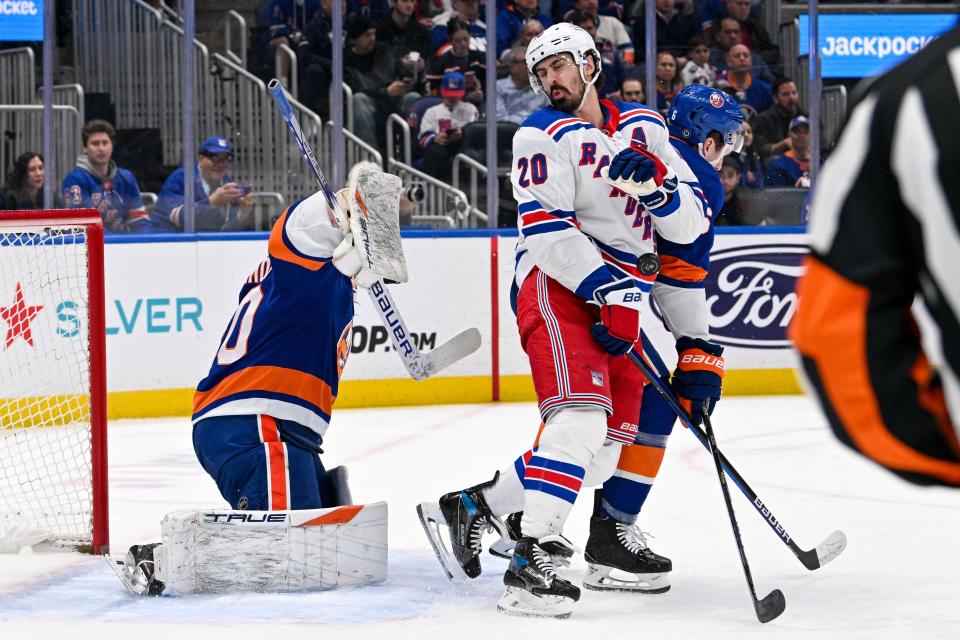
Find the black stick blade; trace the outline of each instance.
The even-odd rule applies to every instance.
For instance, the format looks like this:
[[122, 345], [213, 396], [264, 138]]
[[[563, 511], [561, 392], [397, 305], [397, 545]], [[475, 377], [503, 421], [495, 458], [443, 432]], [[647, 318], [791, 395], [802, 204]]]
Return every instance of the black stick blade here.
[[754, 600], [757, 617], [761, 623], [766, 623], [772, 621], [783, 613], [785, 609], [785, 598], [783, 594], [779, 589], [775, 589], [761, 600]]

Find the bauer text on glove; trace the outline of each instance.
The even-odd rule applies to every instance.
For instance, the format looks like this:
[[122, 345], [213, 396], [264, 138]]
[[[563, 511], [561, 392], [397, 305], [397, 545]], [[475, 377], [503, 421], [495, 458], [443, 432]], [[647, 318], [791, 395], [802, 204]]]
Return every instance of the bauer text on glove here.
[[591, 334], [604, 350], [613, 355], [619, 356], [625, 354], [639, 338], [640, 330], [640, 307], [643, 295], [631, 279], [625, 278], [600, 287], [594, 293], [595, 301], [601, 305], [600, 311], [601, 321], [591, 326]]
[[682, 337], [677, 341], [678, 363], [673, 375], [672, 386], [682, 405], [688, 412], [693, 423], [700, 424], [704, 410], [710, 416], [716, 403], [720, 399], [722, 380], [725, 369], [722, 346], [699, 338]]

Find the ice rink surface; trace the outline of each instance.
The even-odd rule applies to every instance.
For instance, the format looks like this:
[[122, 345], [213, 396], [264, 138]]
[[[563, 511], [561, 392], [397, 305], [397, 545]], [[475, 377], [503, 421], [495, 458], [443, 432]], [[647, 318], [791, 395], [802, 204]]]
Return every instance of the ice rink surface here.
[[[562, 621], [513, 618], [495, 612], [505, 561], [483, 554], [484, 575], [467, 584], [447, 582], [430, 549], [414, 512], [416, 503], [485, 480], [529, 446], [539, 421], [533, 404], [498, 404], [336, 411], [324, 448], [326, 465], [348, 464], [355, 502], [389, 502], [390, 578], [380, 586], [304, 594], [140, 598], [128, 595], [102, 559], [69, 554], [25, 554], [0, 557], [0, 638], [134, 638], [138, 640], [214, 637], [245, 638], [347, 638], [351, 640], [406, 638], [589, 638], [960, 638], [960, 491], [911, 487], [848, 451], [834, 439], [811, 400], [799, 396], [755, 399], [726, 398], [713, 419], [721, 449], [804, 549], [812, 548], [837, 528], [848, 534], [849, 548], [833, 563], [809, 573], [732, 485], [733, 496], [759, 595], [780, 587], [788, 601], [784, 615], [765, 626], [755, 620], [711, 457], [682, 426], [674, 431], [658, 481], [641, 516], [641, 526], [654, 535], [650, 547], [674, 560], [673, 588], [662, 596], [584, 592], [570, 620]], [[112, 554], [121, 556], [130, 544], [159, 540], [161, 516], [180, 508], [226, 506], [194, 458], [187, 419], [117, 421], [110, 424], [110, 513]], [[585, 491], [573, 511], [565, 532], [579, 547], [585, 545], [592, 495]], [[581, 556], [568, 573], [578, 583], [585, 567]]]

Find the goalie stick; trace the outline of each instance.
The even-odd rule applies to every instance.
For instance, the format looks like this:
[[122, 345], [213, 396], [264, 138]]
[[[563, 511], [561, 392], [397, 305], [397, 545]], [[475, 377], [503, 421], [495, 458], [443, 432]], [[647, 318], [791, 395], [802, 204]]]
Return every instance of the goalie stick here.
[[[467, 329], [430, 351], [420, 351], [414, 343], [410, 332], [389, 292], [381, 280], [368, 289], [376, 309], [387, 329], [395, 349], [400, 356], [411, 378], [419, 381], [429, 377], [476, 351], [480, 345], [480, 332], [475, 328]], [[335, 219], [331, 219], [331, 223], [339, 224], [344, 215], [339, 206], [335, 194], [327, 181], [313, 152], [306, 140], [283, 88], [278, 79], [272, 79], [268, 85], [268, 89], [278, 106], [280, 113], [297, 144], [305, 161], [314, 174], [324, 194], [328, 207]]]
[[[782, 523], [743, 478], [722, 452], [718, 452], [723, 469], [754, 507], [763, 519], [807, 569], [813, 571], [832, 561], [845, 550], [847, 543], [846, 535], [840, 530], [835, 531], [813, 549], [805, 550], [799, 547]], [[632, 351], [627, 354], [644, 373], [665, 399], [682, 422], [697, 438], [707, 450], [711, 451], [707, 434], [698, 426], [691, 422], [671, 391], [662, 384], [662, 378], [669, 378], [669, 371], [646, 335], [642, 334], [643, 351], [652, 362], [658, 374], [651, 377], [653, 368], [648, 365], [642, 357]]]

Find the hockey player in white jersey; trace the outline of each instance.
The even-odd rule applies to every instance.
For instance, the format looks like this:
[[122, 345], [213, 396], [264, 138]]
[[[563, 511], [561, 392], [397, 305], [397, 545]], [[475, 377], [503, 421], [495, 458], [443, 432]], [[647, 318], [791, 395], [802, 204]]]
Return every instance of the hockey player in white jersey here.
[[[523, 474], [511, 468], [483, 485], [443, 496], [433, 515], [422, 504], [419, 515], [446, 570], [479, 575], [480, 538], [486, 527], [503, 527], [497, 517], [522, 510], [521, 535], [504, 579], [506, 589], [497, 609], [519, 615], [567, 617], [580, 590], [557, 575], [557, 559], [573, 555], [572, 544], [562, 536], [562, 527], [582, 486], [593, 486], [609, 478], [616, 465], [622, 445], [634, 442], [644, 380], [625, 354], [639, 342], [641, 300], [656, 278], [655, 234], [682, 245], [693, 241], [708, 229], [707, 204], [691, 170], [671, 145], [663, 117], [643, 105], [599, 100], [594, 85], [600, 74], [600, 58], [590, 35], [578, 27], [566, 23], [552, 26], [531, 42], [526, 58], [532, 86], [548, 95], [552, 105], [532, 113], [514, 137], [512, 178], [521, 235], [516, 254], [517, 318], [521, 343], [529, 359], [544, 425], [533, 453], [524, 462]], [[447, 527], [457, 566], [448, 561], [436, 532]]]

